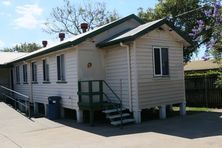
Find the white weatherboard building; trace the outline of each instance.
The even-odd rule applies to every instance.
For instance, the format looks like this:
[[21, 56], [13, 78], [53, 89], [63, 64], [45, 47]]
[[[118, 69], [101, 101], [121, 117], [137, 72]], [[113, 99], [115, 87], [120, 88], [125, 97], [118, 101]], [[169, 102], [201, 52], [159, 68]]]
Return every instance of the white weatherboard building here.
[[[185, 99], [183, 63], [183, 48], [191, 45], [192, 41], [165, 19], [155, 21], [144, 24], [136, 15], [129, 15], [129, 16], [73, 37], [60, 42], [53, 46], [48, 46], [33, 52], [6, 61], [1, 63], [0, 76], [0, 83], [30, 97], [30, 101], [34, 103], [35, 112], [39, 105], [45, 105], [45, 113], [47, 113], [48, 96], [61, 96], [62, 109], [71, 109], [76, 111], [77, 121], [82, 122], [83, 110], [90, 110], [92, 120], [93, 118], [93, 112], [107, 107], [106, 105], [111, 103], [115, 107], [104, 111], [104, 113], [109, 114], [122, 105], [122, 110], [128, 109], [133, 115], [134, 119], [123, 118], [123, 123], [135, 120], [139, 124], [141, 121], [141, 110], [149, 108], [156, 107], [160, 107], [160, 118], [166, 118], [166, 105], [181, 104], [181, 113], [185, 114]], [[114, 125], [118, 125], [118, 120], [111, 120]], [[113, 119], [120, 117], [117, 113], [116, 115], [109, 117]], [[121, 113], [121, 116], [127, 117], [128, 113]], [[6, 76], [9, 83], [2, 83], [2, 80], [6, 80]]]

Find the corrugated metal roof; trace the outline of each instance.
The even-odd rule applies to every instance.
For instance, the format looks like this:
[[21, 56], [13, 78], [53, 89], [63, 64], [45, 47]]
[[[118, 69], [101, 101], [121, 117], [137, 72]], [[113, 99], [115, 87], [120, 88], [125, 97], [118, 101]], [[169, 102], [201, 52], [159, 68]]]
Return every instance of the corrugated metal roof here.
[[17, 62], [18, 61], [25, 60], [50, 52], [66, 48], [70, 46], [75, 45], [80, 43], [86, 39], [94, 36], [101, 32], [106, 31], [106, 30], [130, 19], [134, 19], [138, 21], [138, 22], [142, 24], [144, 22], [136, 16], [137, 15], [132, 14], [128, 16], [123, 18], [109, 23], [86, 32], [75, 36], [53, 45], [49, 46], [46, 47], [30, 53], [15, 60], [10, 61], [9, 63]]
[[119, 36], [109, 40], [108, 42], [107, 40], [107, 44], [109, 42], [114, 42], [112, 41], [119, 40], [125, 38], [127, 38], [133, 36], [147, 28], [148, 28], [153, 25], [163, 20], [164, 19], [158, 19], [160, 20], [153, 21], [139, 26], [121, 35], [119, 35]]
[[187, 36], [187, 34], [181, 31], [181, 30], [174, 26], [174, 24], [166, 19], [167, 18], [162, 18], [164, 19], [161, 19], [143, 24], [131, 30], [118, 35], [119, 36], [114, 36], [107, 40], [105, 40], [97, 44], [97, 47], [104, 47], [116, 44], [120, 42], [132, 41], [141, 36], [157, 28], [162, 26], [164, 24], [168, 25], [172, 30], [174, 30], [177, 35], [179, 35], [185, 42], [187, 47], [188, 46], [193, 45], [193, 42], [189, 36]]
[[192, 71], [205, 70], [216, 69], [220, 68], [220, 65], [216, 63], [212, 60], [202, 61], [204, 60], [199, 60], [195, 61], [192, 61], [187, 63], [184, 67], [184, 71]]
[[29, 53], [15, 52], [0, 52], [0, 65], [2, 65], [6, 64], [11, 61], [18, 58], [28, 54]]

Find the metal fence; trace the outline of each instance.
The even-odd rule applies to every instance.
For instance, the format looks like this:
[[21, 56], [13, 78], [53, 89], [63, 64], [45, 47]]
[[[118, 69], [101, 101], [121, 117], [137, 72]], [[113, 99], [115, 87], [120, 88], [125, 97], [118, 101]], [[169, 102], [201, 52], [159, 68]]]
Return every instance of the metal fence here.
[[24, 112], [27, 117], [31, 118], [31, 104], [29, 98], [29, 96], [25, 95], [13, 90], [6, 87], [0, 85], [0, 96], [2, 100], [3, 101], [8, 104], [12, 105], [16, 110], [21, 110], [19, 111]]
[[222, 107], [222, 89], [216, 87], [215, 82], [217, 80], [217, 76], [210, 76], [206, 77], [189, 77], [185, 78], [186, 96], [187, 106], [206, 107]]

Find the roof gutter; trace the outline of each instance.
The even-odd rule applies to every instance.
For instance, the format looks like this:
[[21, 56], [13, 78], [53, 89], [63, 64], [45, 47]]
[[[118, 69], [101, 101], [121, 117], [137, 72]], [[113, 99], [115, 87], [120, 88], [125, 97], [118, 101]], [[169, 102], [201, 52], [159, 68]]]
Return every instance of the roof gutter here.
[[129, 110], [132, 111], [132, 90], [131, 87], [132, 89], [131, 84], [132, 86], [131, 79], [131, 69], [130, 65], [131, 61], [130, 54], [130, 45], [124, 44], [122, 43], [124, 42], [120, 42], [120, 46], [123, 47], [125, 47], [127, 51], [127, 62], [128, 76], [128, 86], [129, 94], [128, 92], [129, 102]]

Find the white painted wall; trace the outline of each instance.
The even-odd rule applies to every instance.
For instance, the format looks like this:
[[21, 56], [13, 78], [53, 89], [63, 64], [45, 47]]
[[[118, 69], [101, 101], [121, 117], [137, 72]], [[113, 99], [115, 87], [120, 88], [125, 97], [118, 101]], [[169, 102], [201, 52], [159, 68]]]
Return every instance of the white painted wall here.
[[[96, 48], [96, 43], [100, 42], [110, 37], [127, 29], [136, 27], [136, 26], [140, 25], [136, 20], [131, 19], [107, 30], [94, 37], [89, 39], [78, 45], [76, 49], [61, 50], [60, 52], [47, 54], [47, 55], [31, 59], [31, 61], [37, 61], [38, 72], [37, 74], [38, 84], [33, 84], [33, 98], [35, 102], [46, 103], [48, 96], [57, 95], [62, 96], [63, 100], [62, 101], [63, 107], [72, 108], [77, 108], [78, 97], [77, 93], [78, 89], [78, 80], [104, 80], [106, 75], [105, 73], [104, 50]], [[65, 54], [65, 70], [67, 84], [60, 84], [56, 83], [57, 79], [56, 55], [61, 53]], [[42, 62], [42, 58], [47, 58], [49, 62], [50, 80], [51, 84], [42, 84], [43, 79]], [[30, 96], [30, 85], [21, 83], [20, 84], [16, 84], [14, 79], [15, 86], [15, 90]], [[20, 65], [20, 78], [23, 82], [22, 71], [22, 66], [23, 62], [15, 63], [13, 66]], [[90, 61], [92, 64], [92, 69], [87, 69], [87, 65]], [[30, 64], [28, 67], [28, 73], [30, 72]], [[98, 85], [93, 89], [98, 89]], [[28, 79], [31, 77], [28, 74]], [[118, 93], [118, 89], [114, 88], [116, 89]], [[124, 91], [124, 96], [126, 93]]]
[[[102, 80], [105, 78], [104, 71], [104, 63], [103, 52], [102, 50], [95, 47], [95, 43], [89, 40], [86, 41], [78, 46], [78, 70], [79, 80]], [[92, 67], [91, 68], [87, 68], [87, 64], [89, 63], [92, 63]]]
[[[113, 46], [109, 48], [104, 49], [105, 53], [105, 69], [106, 81], [110, 86], [117, 94], [117, 95], [121, 97], [122, 101], [124, 107], [129, 108], [129, 91], [128, 87], [129, 83], [128, 78], [127, 59], [127, 51], [125, 47], [120, 47], [118, 44], [117, 46]], [[121, 83], [120, 85], [120, 80], [122, 80], [122, 94], [121, 91], [121, 87], [120, 89]], [[112, 97], [115, 97], [111, 95], [111, 93], [108, 94]], [[117, 98], [112, 98], [115, 99]]]
[[[182, 44], [178, 42], [176, 38], [171, 34], [167, 31], [154, 30], [146, 35], [136, 40], [136, 57], [138, 84], [138, 88], [139, 108], [141, 109], [153, 107], [157, 106], [171, 104], [184, 102], [185, 98], [185, 93], [183, 67], [183, 51]], [[153, 46], [167, 47], [169, 56], [169, 77], [154, 77], [153, 62]]]
[[[44, 56], [38, 57], [31, 60], [37, 62], [38, 72], [38, 84], [33, 84], [33, 98], [35, 102], [46, 103], [48, 96], [61, 95], [63, 99], [62, 101], [63, 107], [75, 109], [78, 108], [77, 101], [78, 103], [78, 97], [77, 93], [78, 89], [78, 80], [101, 80], [105, 79], [114, 91], [121, 97], [120, 86], [120, 80], [122, 80], [122, 98], [124, 107], [129, 108], [129, 88], [127, 60], [127, 51], [125, 47], [121, 47], [117, 45], [101, 49], [96, 48], [95, 44], [100, 41], [104, 40], [119, 32], [139, 24], [132, 20], [109, 30], [80, 44], [75, 48], [66, 49], [48, 54]], [[163, 32], [155, 30], [138, 39], [133, 43], [130, 44], [130, 57], [132, 92], [131, 91], [132, 101], [132, 107], [135, 111], [146, 108], [167, 104], [178, 103], [184, 101], [184, 89], [183, 66], [183, 57], [182, 44], [178, 43], [176, 38], [168, 32]], [[153, 71], [152, 50], [153, 46], [169, 47], [169, 55], [170, 77], [164, 78], [153, 78]], [[57, 81], [57, 72], [56, 55], [65, 54], [65, 74], [67, 83], [61, 84], [56, 83]], [[51, 84], [43, 84], [42, 58], [47, 58], [49, 63], [50, 79]], [[22, 84], [15, 84], [15, 89], [20, 92], [29, 95], [30, 86], [27, 84], [20, 83]], [[21, 81], [23, 80], [22, 75], [22, 62], [16, 64], [13, 66], [20, 65]], [[93, 64], [91, 69], [87, 69], [87, 65], [89, 62]], [[28, 66], [28, 72], [30, 72], [30, 66]], [[27, 79], [31, 79], [29, 75]], [[93, 88], [97, 89], [98, 87]]]
[[[30, 61], [35, 61], [37, 64], [37, 79], [38, 83], [36, 84], [32, 84], [33, 88], [33, 96], [34, 102], [44, 103], [47, 104], [48, 102], [48, 97], [51, 96], [61, 96], [62, 98], [62, 103], [63, 107], [74, 109], [79, 107], [77, 105], [78, 97], [77, 93], [78, 87], [78, 83], [77, 62], [77, 49], [73, 48], [68, 49], [58, 52], [56, 52], [43, 56], [33, 59]], [[55, 56], [63, 54], [64, 54], [65, 62], [65, 74], [66, 82], [68, 83], [57, 83], [57, 60]], [[14, 65], [20, 65], [20, 78], [21, 82], [20, 84], [16, 84], [15, 79], [14, 82], [15, 90], [19, 92], [23, 93], [27, 95], [30, 95], [30, 83], [28, 84], [23, 84], [22, 66], [23, 62], [21, 62]], [[50, 83], [48, 84], [43, 84], [43, 72], [42, 61], [45, 57], [48, 61], [49, 67], [49, 75]], [[30, 79], [30, 64], [28, 67], [28, 83]]]

